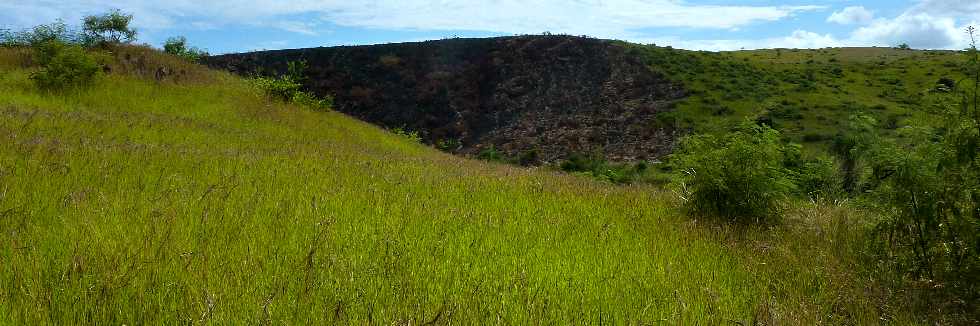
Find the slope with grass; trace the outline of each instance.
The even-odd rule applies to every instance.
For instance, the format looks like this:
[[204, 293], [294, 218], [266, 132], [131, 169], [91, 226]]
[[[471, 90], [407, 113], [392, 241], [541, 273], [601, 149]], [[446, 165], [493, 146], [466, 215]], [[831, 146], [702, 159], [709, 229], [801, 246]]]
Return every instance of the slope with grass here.
[[640, 45], [628, 45], [634, 55], [644, 57], [650, 66], [682, 84], [689, 90], [690, 96], [679, 102], [674, 111], [662, 115], [662, 120], [677, 125], [679, 129], [702, 133], [723, 132], [747, 118], [767, 122], [791, 140], [808, 145], [813, 149], [827, 149], [835, 136], [845, 132], [849, 118], [854, 115], [866, 115], [878, 121], [877, 133], [886, 137], [901, 137], [895, 130], [908, 125], [934, 125], [937, 114], [928, 109], [950, 90], [941, 81], [957, 82], [965, 78], [964, 70], [967, 58], [964, 52], [907, 50], [887, 48], [836, 48], [805, 50], [797, 49], [777, 49], [725, 52], [699, 52]]
[[[863, 266], [856, 251], [863, 220], [844, 208], [799, 204], [791, 208], [784, 225], [765, 229], [733, 229], [680, 216], [672, 194], [647, 186], [619, 187], [579, 177], [463, 159], [447, 155], [338, 113], [314, 112], [268, 100], [238, 77], [191, 66], [180, 68], [154, 52], [133, 55], [141, 69], [115, 69], [91, 89], [57, 93], [41, 93], [32, 86], [21, 50], [0, 49], [0, 262], [0, 322], [17, 324], [308, 323], [568, 323], [774, 324], [915, 323], [930, 317], [908, 309], [901, 296], [877, 286], [886, 280]], [[194, 78], [160, 79], [139, 72], [168, 68]], [[115, 64], [127, 58], [120, 49]]]

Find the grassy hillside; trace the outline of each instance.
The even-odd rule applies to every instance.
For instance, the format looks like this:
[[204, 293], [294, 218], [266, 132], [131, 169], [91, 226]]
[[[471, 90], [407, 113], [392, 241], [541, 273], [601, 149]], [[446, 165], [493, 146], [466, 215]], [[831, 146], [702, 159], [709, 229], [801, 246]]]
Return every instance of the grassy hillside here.
[[911, 308], [919, 304], [904, 300], [915, 293], [886, 291], [887, 276], [872, 272], [855, 251], [865, 224], [848, 209], [800, 203], [790, 209], [784, 224], [766, 229], [738, 229], [681, 217], [673, 194], [648, 186], [619, 187], [579, 177], [463, 159], [437, 151], [337, 113], [319, 113], [267, 100], [240, 78], [195, 67], [184, 67], [187, 78], [160, 81], [140, 76], [142, 69], [169, 60], [153, 53], [135, 54], [146, 67], [129, 70], [116, 68], [91, 89], [60, 94], [44, 93], [33, 88], [20, 51], [0, 51], [0, 285], [0, 323], [23, 324], [279, 323], [364, 322], [380, 324], [461, 323], [528, 324], [532, 323], [805, 324], [917, 323], [935, 317]]
[[963, 52], [905, 50], [889, 48], [837, 48], [812, 50], [778, 49], [726, 52], [699, 52], [640, 45], [624, 45], [632, 48], [635, 54], [645, 57], [652, 68], [685, 85], [690, 95], [678, 103], [675, 111], [664, 115], [661, 119], [698, 133], [723, 131], [747, 118], [771, 120], [774, 127], [790, 139], [817, 149], [826, 148], [830, 141], [845, 128], [849, 117], [857, 113], [877, 119], [880, 135], [897, 136], [894, 130], [907, 125], [931, 125], [937, 122], [934, 114], [923, 111], [946, 94], [935, 89], [941, 77], [959, 81], [965, 77], [963, 70], [967, 57]]

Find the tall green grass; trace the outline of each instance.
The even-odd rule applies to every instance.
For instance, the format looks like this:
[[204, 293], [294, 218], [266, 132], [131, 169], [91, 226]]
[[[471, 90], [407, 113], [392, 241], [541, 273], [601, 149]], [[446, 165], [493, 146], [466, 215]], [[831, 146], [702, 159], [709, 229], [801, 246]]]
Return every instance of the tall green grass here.
[[876, 289], [874, 275], [865, 272], [854, 249], [862, 223], [848, 209], [803, 203], [792, 209], [785, 225], [769, 229], [733, 229], [679, 216], [675, 195], [647, 186], [618, 187], [580, 177], [469, 160], [447, 155], [336, 113], [313, 112], [267, 100], [240, 79], [219, 73], [197, 82], [160, 82], [119, 74], [106, 75], [92, 90], [48, 94], [33, 89], [28, 70], [16, 64], [0, 64], [0, 285], [0, 323], [27, 324], [287, 323], [373, 323], [615, 324], [840, 323], [915, 322], [913, 316]]

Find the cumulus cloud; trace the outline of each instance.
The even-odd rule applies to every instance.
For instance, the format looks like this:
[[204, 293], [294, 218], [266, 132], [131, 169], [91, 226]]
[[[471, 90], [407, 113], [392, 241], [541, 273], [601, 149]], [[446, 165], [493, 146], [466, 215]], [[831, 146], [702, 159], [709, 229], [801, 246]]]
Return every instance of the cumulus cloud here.
[[851, 39], [858, 43], [878, 45], [895, 45], [901, 43], [906, 43], [915, 48], [956, 49], [961, 49], [967, 46], [967, 38], [965, 32], [966, 25], [976, 25], [976, 21], [980, 19], [980, 1], [972, 0], [922, 0], [909, 8], [897, 17], [888, 19], [877, 19], [868, 25], [857, 29], [851, 34]]
[[728, 29], [761, 21], [772, 21], [786, 18], [797, 12], [817, 9], [811, 6], [738, 6], [692, 5], [672, 0], [623, 0], [601, 1], [588, 0], [570, 1], [557, 0], [535, 1], [514, 0], [486, 1], [452, 1], [432, 2], [384, 0], [375, 3], [348, 2], [323, 15], [329, 20], [342, 25], [397, 29], [461, 29], [513, 33], [537, 32], [546, 30], [576, 34], [626, 35], [628, 30], [656, 27], [686, 27]]
[[922, 0], [911, 6], [898, 16], [891, 18], [875, 18], [870, 11], [862, 7], [849, 7], [833, 13], [826, 21], [841, 24], [858, 24], [862, 25], [841, 37], [798, 30], [787, 36], [761, 39], [693, 40], [683, 40], [670, 38], [662, 39], [657, 44], [669, 44], [676, 47], [709, 50], [729, 50], [786, 47], [784, 48], [811, 48], [853, 46], [894, 46], [905, 42], [914, 48], [939, 49], [963, 49], [969, 45], [965, 30], [968, 25], [980, 27], [980, 1], [972, 0]]
[[482, 1], [474, 0], [380, 0], [374, 1], [318, 0], [275, 1], [271, 0], [222, 0], [208, 1], [186, 0], [154, 1], [148, 0], [82, 0], [69, 2], [57, 0], [38, 0], [20, 4], [0, 4], [0, 20], [26, 26], [46, 22], [54, 15], [73, 22], [83, 14], [118, 8], [135, 14], [134, 26], [152, 29], [173, 27], [177, 22], [191, 17], [197, 21], [208, 21], [214, 24], [247, 24], [270, 26], [304, 34], [315, 33], [308, 17], [303, 23], [290, 22], [286, 17], [303, 15], [341, 26], [409, 30], [465, 30], [504, 33], [533, 33], [545, 31], [629, 39], [640, 29], [662, 27], [680, 27], [730, 29], [754, 23], [784, 19], [798, 13], [822, 8], [814, 6], [783, 6], [697, 5], [678, 0], [543, 0], [537, 1], [515, 0]]
[[922, 0], [911, 8], [909, 11], [915, 13], [922, 13], [934, 16], [941, 16], [945, 17], [952, 16], [957, 16], [961, 17], [965, 20], [980, 20], [980, 1], [972, 0]]
[[832, 13], [827, 19], [828, 22], [831, 22], [844, 25], [859, 24], [865, 24], [869, 23], [874, 19], [874, 13], [861, 6], [845, 7], [843, 10]]
[[745, 49], [748, 50], [770, 48], [820, 48], [845, 46], [848, 44], [846, 40], [840, 40], [835, 38], [829, 34], [823, 34], [802, 30], [796, 30], [787, 36], [759, 39], [726, 39], [704, 40], [685, 40], [676, 38], [646, 39], [644, 43], [653, 43], [687, 49], [705, 50], [712, 51], [729, 51]]
[[951, 17], [938, 17], [925, 13], [906, 13], [895, 18], [878, 20], [868, 26], [859, 28], [853, 32], [851, 38], [858, 42], [882, 45], [894, 45], [902, 43], [906, 43], [915, 48], [961, 48], [965, 41], [964, 26], [958, 26], [955, 19]]

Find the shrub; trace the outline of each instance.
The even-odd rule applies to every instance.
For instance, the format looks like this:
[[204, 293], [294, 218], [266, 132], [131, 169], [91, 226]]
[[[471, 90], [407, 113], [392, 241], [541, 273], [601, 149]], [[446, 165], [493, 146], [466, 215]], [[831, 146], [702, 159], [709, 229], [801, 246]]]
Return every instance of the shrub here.
[[133, 15], [129, 14], [125, 14], [118, 10], [114, 10], [104, 14], [87, 16], [83, 18], [83, 30], [85, 34], [87, 44], [92, 45], [111, 43], [130, 43], [136, 40], [137, 32], [128, 25], [132, 22]]
[[391, 130], [394, 134], [405, 138], [413, 142], [417, 143], [421, 143], [422, 139], [418, 131], [410, 131], [402, 127], [398, 127]]
[[643, 174], [647, 169], [646, 162], [640, 162], [633, 165], [625, 164], [613, 164], [608, 162], [601, 153], [596, 153], [589, 155], [575, 154], [570, 155], [568, 159], [560, 163], [559, 167], [562, 171], [585, 174], [596, 178], [605, 181], [622, 184], [631, 183]]
[[96, 59], [79, 46], [67, 44], [55, 40], [46, 42], [35, 47], [35, 59], [42, 68], [30, 77], [41, 90], [60, 90], [90, 86], [94, 82], [100, 71], [100, 66]]
[[517, 163], [522, 166], [529, 166], [534, 165], [539, 163], [539, 155], [537, 149], [530, 149], [532, 150], [525, 151], [520, 154], [517, 160]]
[[291, 79], [287, 78], [253, 77], [251, 80], [254, 86], [266, 93], [266, 95], [276, 100], [285, 102], [289, 102], [294, 98], [294, 94], [301, 91], [301, 85]]
[[163, 46], [164, 52], [176, 56], [180, 57], [193, 62], [199, 61], [200, 59], [209, 55], [206, 51], [201, 50], [195, 47], [188, 47], [186, 38], [182, 36], [177, 37], [172, 37], [167, 39]]
[[669, 159], [681, 174], [678, 179], [686, 208], [694, 214], [726, 218], [730, 221], [738, 223], [755, 222], [772, 222], [779, 217], [778, 201], [796, 190], [791, 171], [784, 166], [786, 148], [781, 144], [779, 133], [767, 126], [747, 123], [723, 137], [705, 134], [685, 137], [681, 140], [679, 148]]
[[830, 157], [819, 157], [815, 159], [805, 161], [796, 173], [795, 176], [797, 188], [800, 193], [814, 200], [821, 199], [836, 199], [843, 196], [842, 180], [838, 172], [838, 168]]
[[483, 160], [501, 162], [505, 161], [504, 157], [492, 144], [486, 148], [482, 150], [477, 154], [477, 158]]
[[288, 70], [286, 74], [277, 78], [257, 76], [250, 79], [253, 85], [271, 98], [285, 102], [289, 102], [309, 108], [318, 111], [328, 111], [332, 109], [334, 102], [333, 96], [326, 96], [321, 98], [310, 92], [302, 91], [302, 81], [305, 80], [304, 71], [306, 67], [305, 61], [292, 61], [288, 63]]
[[802, 136], [802, 141], [808, 143], [825, 141], [830, 139], [832, 138], [826, 135], [817, 133], [807, 133]]
[[72, 44], [79, 43], [82, 37], [69, 29], [63, 21], [59, 20], [53, 23], [44, 25], [38, 25], [30, 29], [17, 32], [6, 30], [0, 31], [0, 46], [7, 47], [12, 47], [16, 46], [23, 47], [35, 47], [52, 41], [56, 41], [67, 44]]
[[[893, 143], [879, 143], [869, 156], [871, 190], [868, 202], [886, 217], [877, 227], [883, 256], [901, 271], [917, 279], [926, 279], [938, 282], [936, 288], [944, 288], [961, 295], [960, 301], [975, 304], [980, 292], [980, 201], [980, 92], [976, 86], [980, 84], [980, 56], [974, 44], [969, 53], [971, 70], [967, 82], [973, 84], [959, 90], [960, 99], [955, 103], [947, 103], [943, 107], [945, 122], [941, 129], [911, 135], [914, 146], [905, 146]], [[969, 31], [972, 37], [974, 31], [971, 27]]]
[[306, 60], [300, 60], [296, 61], [289, 61], [287, 64], [287, 73], [283, 78], [291, 80], [299, 84], [303, 83], [307, 80], [306, 73], [308, 66]]
[[328, 111], [332, 110], [333, 104], [333, 97], [331, 96], [320, 98], [308, 92], [301, 91], [297, 91], [292, 94], [291, 102], [306, 107], [315, 111]]
[[436, 147], [440, 150], [447, 152], [452, 152], [458, 150], [462, 145], [459, 139], [452, 138], [448, 139], [443, 139], [436, 142]]
[[582, 154], [574, 153], [568, 157], [568, 159], [564, 161], [559, 165], [560, 169], [566, 172], [591, 172], [603, 170], [606, 164], [605, 160], [598, 155], [587, 156]]

